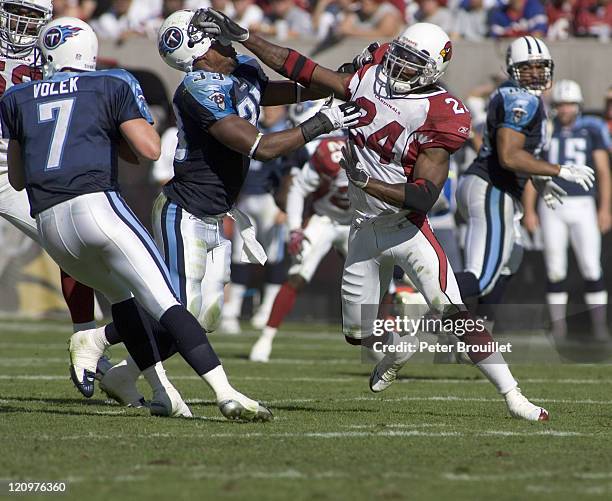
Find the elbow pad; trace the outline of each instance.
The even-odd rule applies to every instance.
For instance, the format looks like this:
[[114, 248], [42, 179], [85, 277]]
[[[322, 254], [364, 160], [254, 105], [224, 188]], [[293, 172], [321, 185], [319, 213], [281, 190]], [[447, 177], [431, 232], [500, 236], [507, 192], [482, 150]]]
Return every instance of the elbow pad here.
[[411, 183], [407, 183], [405, 186], [405, 197], [402, 208], [425, 214], [429, 212], [438, 198], [440, 190], [435, 184], [428, 180], [420, 178]]

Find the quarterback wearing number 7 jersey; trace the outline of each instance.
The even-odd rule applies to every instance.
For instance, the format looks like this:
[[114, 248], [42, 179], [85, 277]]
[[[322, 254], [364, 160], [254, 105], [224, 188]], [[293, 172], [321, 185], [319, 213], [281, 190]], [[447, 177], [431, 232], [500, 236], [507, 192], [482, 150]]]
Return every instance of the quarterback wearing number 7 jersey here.
[[[436, 200], [447, 178], [450, 154], [462, 146], [470, 132], [470, 115], [461, 102], [435, 83], [444, 72], [452, 56], [452, 44], [446, 33], [436, 25], [425, 23], [412, 25], [393, 41], [380, 47], [370, 61], [353, 74], [346, 75], [329, 70], [291, 49], [279, 47], [245, 30], [219, 12], [209, 9], [209, 30], [242, 43], [268, 66], [308, 87], [325, 88], [339, 98], [356, 102], [367, 111], [357, 125], [349, 128], [350, 140], [342, 162], [350, 182], [349, 196], [354, 212], [342, 284], [343, 331], [349, 343], [375, 350], [384, 339], [373, 335], [373, 325], [381, 298], [387, 287], [394, 265], [399, 265], [424, 296], [430, 308], [447, 319], [467, 322], [469, 315], [463, 303], [455, 277], [445, 254], [430, 227], [426, 215]], [[517, 383], [500, 353], [494, 350], [493, 338], [484, 328], [478, 327], [460, 337], [470, 349], [470, 358], [504, 397], [513, 417], [534, 421], [548, 420], [548, 411], [528, 401], [521, 393]], [[412, 354], [397, 332], [386, 334], [386, 344], [393, 344], [373, 370], [370, 380], [370, 389], [377, 393], [389, 387]]]

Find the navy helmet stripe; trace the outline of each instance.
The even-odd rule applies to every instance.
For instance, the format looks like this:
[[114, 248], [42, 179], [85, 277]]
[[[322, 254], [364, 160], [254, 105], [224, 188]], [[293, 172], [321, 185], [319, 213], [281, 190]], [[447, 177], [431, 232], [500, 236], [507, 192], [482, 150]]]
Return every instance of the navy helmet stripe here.
[[528, 54], [530, 54], [532, 53], [532, 49], [531, 44], [529, 40], [529, 37], [525, 36], [524, 39], [526, 42], [528, 50]]
[[539, 42], [537, 38], [536, 37], [532, 37], [540, 53], [542, 53], [543, 52]]

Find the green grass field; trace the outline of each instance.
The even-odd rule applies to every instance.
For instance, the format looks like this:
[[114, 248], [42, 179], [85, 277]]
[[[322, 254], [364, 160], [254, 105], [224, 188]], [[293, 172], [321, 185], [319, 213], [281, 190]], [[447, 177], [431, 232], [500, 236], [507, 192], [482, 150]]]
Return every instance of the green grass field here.
[[[341, 500], [382, 499], [585, 499], [612, 498], [612, 366], [576, 365], [515, 365], [514, 371], [526, 395], [549, 408], [552, 420], [547, 423], [519, 422], [507, 416], [504, 403], [473, 367], [413, 363], [402, 371], [402, 380], [380, 396], [368, 392], [369, 367], [359, 361], [359, 352], [345, 343], [336, 326], [287, 325], [288, 335], [278, 334], [271, 364], [252, 364], [246, 360], [255, 333], [238, 336], [211, 335], [212, 342], [221, 356], [235, 386], [269, 404], [275, 414], [275, 422], [264, 424], [224, 422], [207, 388], [177, 356], [166, 365], [170, 376], [190, 405], [196, 419], [151, 418], [145, 410], [126, 409], [106, 401], [98, 389], [93, 399], [83, 400], [68, 380], [66, 343], [70, 327], [64, 323], [3, 320], [0, 324], [0, 476], [5, 495], [7, 480], [67, 481], [67, 493], [56, 497], [86, 500], [141, 499]], [[123, 349], [112, 349], [113, 360], [123, 356]]]

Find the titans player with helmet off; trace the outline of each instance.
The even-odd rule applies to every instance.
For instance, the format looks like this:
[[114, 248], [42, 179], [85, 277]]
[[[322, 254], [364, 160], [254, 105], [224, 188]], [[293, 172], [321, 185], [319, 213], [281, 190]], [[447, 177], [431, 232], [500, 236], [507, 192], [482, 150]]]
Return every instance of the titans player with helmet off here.
[[[210, 19], [209, 30], [241, 42], [268, 66], [308, 87], [320, 88], [333, 92], [336, 97], [354, 100], [367, 111], [356, 128], [349, 128], [350, 140], [342, 161], [350, 181], [349, 195], [354, 213], [342, 284], [343, 331], [349, 343], [373, 349], [385, 340], [373, 335], [373, 323], [377, 316], [380, 299], [387, 288], [395, 263], [403, 268], [425, 298], [430, 308], [452, 321], [469, 318], [447, 257], [430, 228], [426, 215], [435, 202], [447, 178], [450, 154], [462, 146], [470, 132], [470, 114], [460, 101], [436, 84], [451, 59], [452, 45], [446, 33], [437, 26], [429, 23], [418, 23], [408, 28], [396, 39], [375, 51], [372, 62], [353, 74], [343, 74], [325, 68], [293, 50], [277, 46], [245, 30], [219, 12], [209, 9]], [[512, 416], [533, 421], [548, 420], [548, 412], [524, 397], [501, 354], [495, 350], [491, 334], [479, 327], [460, 336], [470, 349], [470, 358], [504, 397]], [[370, 380], [370, 389], [376, 393], [389, 387], [412, 354], [398, 333], [387, 333], [387, 343], [395, 345], [374, 368]]]
[[539, 203], [536, 210], [536, 191], [528, 185], [523, 198], [525, 205], [524, 225], [532, 233], [541, 224], [548, 283], [547, 299], [552, 323], [552, 333], [556, 339], [564, 339], [567, 333], [566, 316], [568, 293], [566, 281], [568, 269], [568, 244], [571, 242], [585, 285], [584, 299], [590, 310], [595, 340], [610, 341], [606, 318], [608, 295], [604, 283], [601, 262], [601, 234], [609, 231], [612, 223], [611, 212], [611, 189], [609, 156], [610, 140], [606, 125], [600, 118], [581, 115], [582, 93], [579, 83], [569, 80], [562, 80], [554, 84], [552, 91], [552, 103], [555, 117], [552, 122], [552, 135], [547, 153], [548, 160], [553, 163], [580, 163], [595, 167], [597, 185], [586, 192], [576, 184], [560, 179], [553, 181], [566, 193], [562, 203], [554, 211], [544, 203]]
[[[258, 362], [267, 362], [270, 356], [273, 340], [282, 322], [292, 309], [295, 303], [297, 295], [312, 278], [322, 260], [333, 247], [344, 257], [348, 251], [348, 239], [352, 214], [348, 197], [348, 178], [340, 166], [342, 155], [341, 151], [347, 140], [342, 134], [312, 141], [307, 145], [308, 151], [305, 155], [310, 158], [292, 178], [287, 197], [287, 222], [290, 233], [288, 251], [294, 261], [289, 271], [288, 280], [283, 284], [275, 298], [269, 318], [258, 340], [251, 349], [250, 360]], [[303, 216], [305, 199], [312, 195], [312, 207], [313, 213], [303, 228]]]

